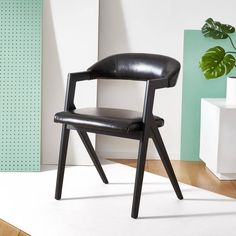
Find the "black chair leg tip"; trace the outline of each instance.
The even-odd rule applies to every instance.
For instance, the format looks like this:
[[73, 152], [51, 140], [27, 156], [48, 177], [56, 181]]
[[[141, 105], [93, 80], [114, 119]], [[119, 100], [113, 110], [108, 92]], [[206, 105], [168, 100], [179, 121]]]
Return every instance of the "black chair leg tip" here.
[[131, 212], [131, 216], [133, 219], [137, 219], [138, 217], [138, 213], [137, 209], [133, 209]]
[[61, 196], [55, 196], [56, 201], [57, 200], [61, 200]]
[[138, 217], [138, 215], [134, 214], [133, 214], [130, 216], [134, 219], [137, 219]]
[[181, 191], [176, 193], [178, 199], [181, 200], [183, 199], [183, 196]]
[[109, 183], [107, 177], [105, 176], [104, 175], [102, 179], [103, 183], [108, 184]]

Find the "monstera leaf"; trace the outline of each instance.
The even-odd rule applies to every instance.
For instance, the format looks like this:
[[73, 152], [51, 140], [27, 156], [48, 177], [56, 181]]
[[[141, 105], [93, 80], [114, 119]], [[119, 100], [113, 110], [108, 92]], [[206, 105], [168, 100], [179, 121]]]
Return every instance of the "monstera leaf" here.
[[222, 24], [219, 22], [215, 21], [211, 18], [208, 18], [202, 28], [202, 32], [205, 37], [210, 37], [214, 39], [224, 39], [229, 37], [228, 33], [233, 33], [235, 32], [235, 28], [233, 26], [226, 24]]
[[235, 65], [235, 58], [230, 54], [226, 54], [225, 50], [221, 47], [220, 46], [216, 46], [216, 47], [211, 48], [205, 52], [205, 53], [202, 57], [200, 63], [200, 67], [206, 79], [212, 79], [217, 78], [223, 75], [227, 75], [233, 68]]

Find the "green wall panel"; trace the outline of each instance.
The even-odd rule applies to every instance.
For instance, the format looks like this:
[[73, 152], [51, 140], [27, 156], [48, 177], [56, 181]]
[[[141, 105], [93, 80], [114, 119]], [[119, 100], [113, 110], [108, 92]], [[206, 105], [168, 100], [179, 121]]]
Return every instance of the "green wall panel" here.
[[[208, 48], [213, 47], [218, 45], [223, 47], [227, 50], [232, 50], [232, 49], [228, 40], [216, 40], [208, 38], [203, 37], [200, 30], [185, 30], [184, 35], [184, 46], [183, 79], [182, 102], [182, 113], [181, 136], [181, 160], [190, 160], [194, 161], [199, 159], [200, 131], [200, 115], [201, 103], [200, 105], [201, 98], [221, 98], [225, 97], [226, 77], [210, 80], [206, 80], [202, 74], [199, 67], [199, 61], [202, 55]], [[236, 43], [236, 33], [232, 37]], [[236, 75], [236, 70], [234, 70], [230, 73]]]
[[38, 171], [40, 168], [40, 118], [41, 114], [40, 110], [41, 102], [41, 33], [42, 11], [42, 0], [0, 0], [0, 171]]

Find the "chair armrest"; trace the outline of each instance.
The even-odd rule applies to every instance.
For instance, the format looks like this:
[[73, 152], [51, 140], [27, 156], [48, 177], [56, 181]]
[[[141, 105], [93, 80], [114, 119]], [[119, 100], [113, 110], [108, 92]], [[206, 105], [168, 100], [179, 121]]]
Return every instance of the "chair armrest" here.
[[[153, 121], [153, 117], [152, 113], [154, 101], [155, 94], [155, 90], [157, 89], [169, 87], [168, 84], [169, 81], [168, 78], [164, 77], [160, 77], [160, 78], [149, 80], [148, 80], [146, 84], [145, 95], [143, 110], [143, 115], [142, 120], [145, 125], [146, 123], [146, 126], [150, 126]], [[147, 128], [144, 128], [144, 132], [146, 129]]]
[[72, 110], [76, 108], [74, 104], [74, 98], [75, 94], [76, 82], [87, 80], [90, 80], [91, 78], [91, 73], [87, 71], [83, 72], [70, 73], [68, 74], [67, 83], [66, 93], [65, 98], [65, 102], [64, 109], [65, 111]]
[[74, 83], [77, 82], [86, 80], [90, 80], [91, 78], [91, 72], [87, 71], [83, 71], [85, 72], [79, 72], [69, 73], [68, 75], [68, 79], [70, 79], [70, 81]]

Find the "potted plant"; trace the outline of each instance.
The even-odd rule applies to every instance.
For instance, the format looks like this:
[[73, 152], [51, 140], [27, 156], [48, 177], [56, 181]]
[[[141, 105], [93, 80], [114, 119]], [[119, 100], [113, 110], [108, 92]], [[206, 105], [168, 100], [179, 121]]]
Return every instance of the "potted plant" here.
[[[207, 80], [212, 79], [218, 78], [224, 75], [228, 75], [233, 68], [236, 67], [236, 47], [230, 35], [230, 34], [235, 33], [235, 28], [228, 24], [223, 24], [217, 21], [215, 21], [211, 18], [208, 18], [202, 28], [202, 32], [205, 37], [209, 37], [217, 40], [222, 39], [228, 39], [230, 44], [232, 48], [231, 50], [227, 51], [221, 46], [216, 46], [208, 49], [203, 55], [200, 61], [200, 67], [204, 75]], [[226, 102], [230, 104], [236, 105], [236, 77], [228, 77], [227, 80], [226, 98]]]

